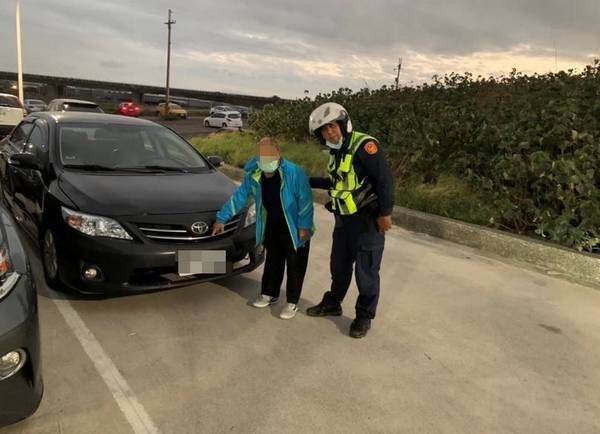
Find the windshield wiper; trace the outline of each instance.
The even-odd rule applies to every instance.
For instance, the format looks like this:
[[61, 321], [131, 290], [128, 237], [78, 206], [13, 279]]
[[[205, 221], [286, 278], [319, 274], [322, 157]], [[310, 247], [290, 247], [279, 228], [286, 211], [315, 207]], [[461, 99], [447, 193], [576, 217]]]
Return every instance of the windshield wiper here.
[[77, 169], [81, 170], [102, 172], [100, 171], [115, 172], [123, 172], [146, 173], [151, 173], [152, 170], [141, 167], [112, 167], [94, 164], [84, 164], [82, 165], [68, 164], [63, 166], [66, 168]]
[[186, 168], [170, 166], [156, 165], [144, 165], [146, 166], [135, 167], [131, 169], [144, 169], [155, 170], [170, 171], [177, 172], [188, 173], [188, 169]]
[[81, 164], [83, 165], [75, 164], [67, 164], [62, 166], [65, 168], [69, 168], [90, 171], [114, 171], [117, 169], [110, 167], [101, 165], [93, 164]]

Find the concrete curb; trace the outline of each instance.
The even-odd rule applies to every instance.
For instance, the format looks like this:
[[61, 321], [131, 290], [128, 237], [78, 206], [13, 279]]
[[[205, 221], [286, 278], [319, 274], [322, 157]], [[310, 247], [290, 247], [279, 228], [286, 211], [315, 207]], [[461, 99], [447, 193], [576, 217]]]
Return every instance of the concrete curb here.
[[[514, 260], [534, 265], [549, 274], [600, 288], [600, 256], [582, 253], [546, 242], [500, 231], [402, 207], [396, 206], [393, 213], [393, 223], [413, 232], [423, 233]], [[242, 180], [243, 170], [226, 164], [221, 169], [223, 173], [235, 180]], [[328, 194], [321, 190], [313, 190], [313, 195], [315, 202], [323, 204], [328, 201]]]

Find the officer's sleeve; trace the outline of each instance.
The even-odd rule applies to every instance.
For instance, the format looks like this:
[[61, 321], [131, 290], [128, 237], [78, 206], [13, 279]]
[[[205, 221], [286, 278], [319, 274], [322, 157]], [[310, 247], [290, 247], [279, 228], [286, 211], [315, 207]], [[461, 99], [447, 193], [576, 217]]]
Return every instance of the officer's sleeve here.
[[382, 148], [376, 142], [369, 141], [359, 147], [361, 148], [356, 152], [360, 162], [363, 166], [373, 186], [379, 202], [381, 216], [388, 216], [392, 214], [394, 205], [394, 192], [393, 177], [390, 165]]
[[216, 216], [216, 221], [223, 224], [230, 220], [235, 215], [239, 213], [246, 205], [248, 201], [252, 196], [250, 175], [246, 174], [240, 186], [236, 190], [229, 200], [226, 202], [218, 212]]
[[309, 180], [310, 186], [311, 188], [328, 190], [328, 189], [332, 188], [332, 183], [330, 178], [326, 177], [310, 177]]

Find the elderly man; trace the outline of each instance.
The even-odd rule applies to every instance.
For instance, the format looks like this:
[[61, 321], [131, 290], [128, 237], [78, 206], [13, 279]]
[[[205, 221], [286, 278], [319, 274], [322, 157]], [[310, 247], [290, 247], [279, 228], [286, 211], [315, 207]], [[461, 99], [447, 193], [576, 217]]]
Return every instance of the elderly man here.
[[212, 233], [216, 235], [223, 232], [225, 223], [242, 210], [251, 200], [255, 200], [257, 213], [256, 234], [257, 244], [263, 242], [266, 249], [266, 259], [262, 278], [261, 293], [253, 303], [255, 307], [262, 308], [272, 305], [278, 299], [286, 265], [287, 265], [287, 279], [286, 288], [287, 304], [279, 315], [283, 319], [290, 319], [295, 316], [308, 263], [310, 239], [314, 232], [312, 194], [307, 176], [301, 168], [289, 161], [281, 158], [280, 149], [274, 138], [266, 137], [260, 140], [258, 146], [258, 158], [254, 157], [245, 166], [245, 176], [240, 186], [218, 212]]

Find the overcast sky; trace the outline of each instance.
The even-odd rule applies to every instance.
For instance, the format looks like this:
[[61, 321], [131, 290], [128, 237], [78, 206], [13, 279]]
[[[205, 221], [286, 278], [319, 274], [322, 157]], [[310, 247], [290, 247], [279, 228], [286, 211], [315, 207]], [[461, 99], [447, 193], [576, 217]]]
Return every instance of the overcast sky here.
[[[546, 72], [555, 70], [555, 46], [558, 53], [558, 69], [581, 68], [600, 55], [600, 0], [453, 0], [263, 0], [257, 1], [150, 0], [22, 0], [24, 72], [164, 86], [166, 65], [167, 8], [174, 10], [171, 86], [176, 87], [269, 96], [302, 97], [306, 88], [312, 96], [319, 92], [345, 87], [356, 89], [367, 86], [374, 88], [393, 83], [398, 56], [403, 58], [401, 84], [416, 84], [429, 80], [432, 75], [455, 71], [486, 75], [507, 73], [514, 67], [525, 72]], [[15, 0], [0, 0], [0, 70], [16, 71]]]

